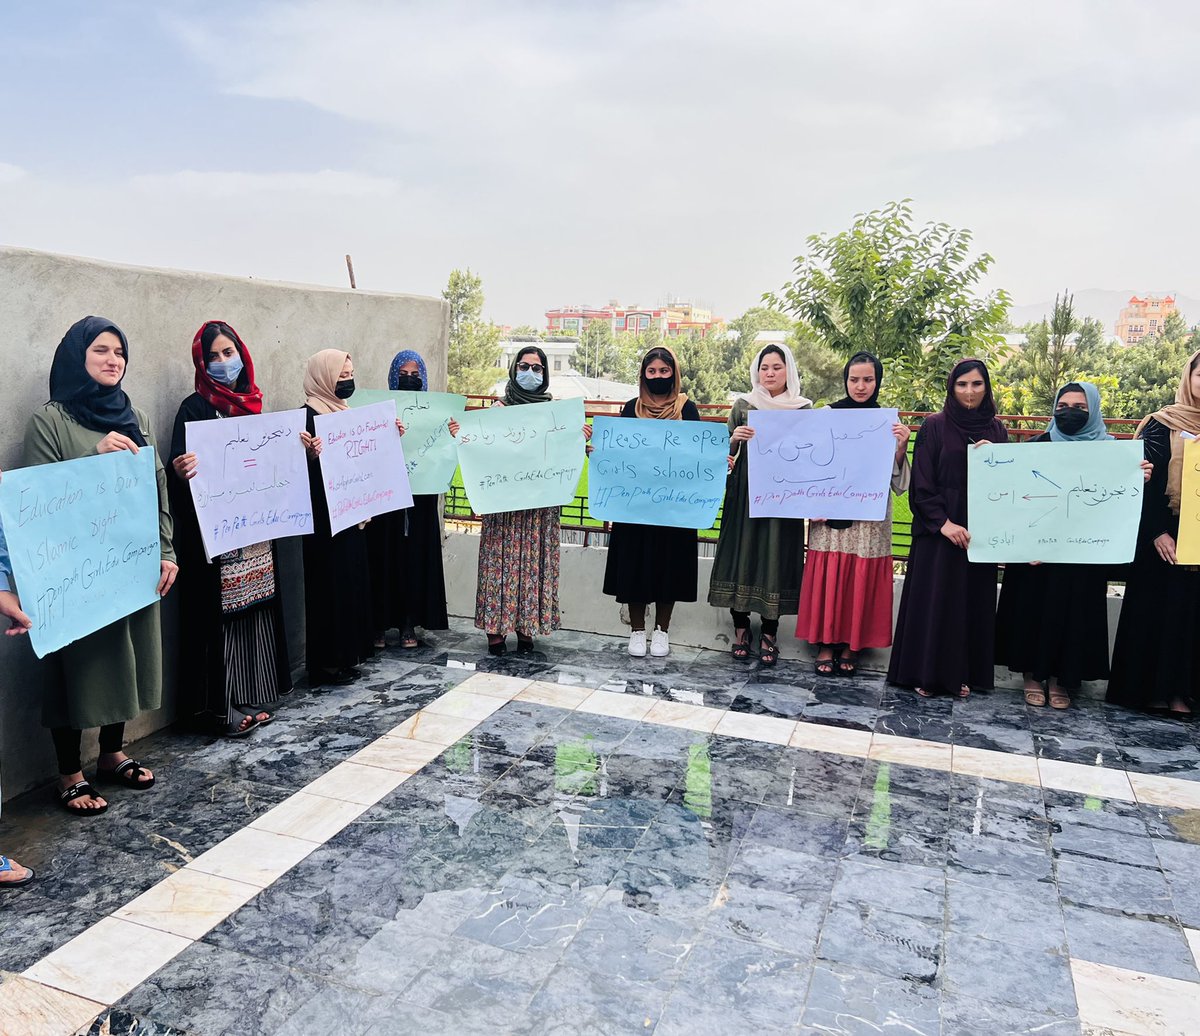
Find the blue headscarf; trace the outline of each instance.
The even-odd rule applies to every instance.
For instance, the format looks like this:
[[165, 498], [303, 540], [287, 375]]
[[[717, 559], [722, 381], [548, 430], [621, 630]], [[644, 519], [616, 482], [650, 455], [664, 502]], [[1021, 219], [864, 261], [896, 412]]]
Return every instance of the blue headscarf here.
[[1099, 390], [1093, 383], [1084, 381], [1070, 383], [1060, 388], [1055, 397], [1055, 408], [1060, 398], [1066, 391], [1082, 391], [1086, 398], [1088, 409], [1088, 420], [1081, 431], [1073, 435], [1064, 434], [1058, 427], [1056, 420], [1052, 417], [1047, 429], [1051, 441], [1060, 442], [1095, 441], [1113, 439], [1109, 433], [1103, 419]]
[[411, 361], [415, 361], [418, 365], [419, 373], [422, 385], [422, 391], [429, 390], [427, 371], [425, 362], [420, 354], [412, 350], [405, 349], [397, 353], [392, 362], [389, 370], [388, 379], [389, 389], [394, 391], [399, 389], [399, 375], [401, 366]]

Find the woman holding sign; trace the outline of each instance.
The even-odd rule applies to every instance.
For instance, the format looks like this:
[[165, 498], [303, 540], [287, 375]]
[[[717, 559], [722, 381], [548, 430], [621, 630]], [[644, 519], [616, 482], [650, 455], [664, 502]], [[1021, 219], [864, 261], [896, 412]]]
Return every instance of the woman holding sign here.
[[1182, 373], [1174, 402], [1142, 420], [1137, 431], [1154, 470], [1144, 493], [1137, 552], [1130, 569], [1115, 642], [1107, 701], [1135, 708], [1159, 711], [1178, 717], [1191, 717], [1200, 705], [1200, 567], [1180, 562], [1178, 554], [1182, 510], [1193, 516], [1187, 520], [1195, 524], [1195, 500], [1185, 501], [1183, 493], [1184, 453], [1188, 440], [1200, 437], [1200, 352], [1194, 353]]
[[315, 433], [315, 416], [349, 409], [345, 401], [354, 393], [354, 368], [350, 355], [341, 349], [324, 349], [309, 358], [304, 378], [306, 431], [300, 434], [308, 455], [314, 534], [303, 537], [306, 610], [306, 666], [310, 684], [350, 684], [362, 674], [355, 666], [373, 656], [370, 575], [365, 529], [354, 525], [333, 536], [320, 461], [323, 442]]
[[[697, 589], [698, 555], [695, 529], [613, 522], [611, 529], [603, 592], [629, 607], [631, 630], [628, 652], [634, 658], [646, 655], [646, 614], [649, 603], [655, 602], [655, 625], [649, 648], [651, 656], [662, 657], [669, 654], [669, 624], [676, 601], [695, 602]], [[651, 349], [641, 361], [638, 397], [625, 403], [620, 416], [666, 420], [700, 421], [699, 411], [681, 390], [681, 378], [676, 357], [669, 348], [662, 346]]]
[[755, 356], [750, 369], [751, 392], [740, 395], [734, 403], [728, 421], [731, 449], [725, 500], [708, 595], [710, 606], [729, 608], [733, 620], [735, 636], [731, 651], [734, 660], [750, 659], [750, 612], [758, 612], [761, 617], [759, 660], [765, 667], [775, 664], [778, 655], [777, 636], [780, 615], [797, 613], [804, 562], [804, 521], [796, 518], [749, 518], [748, 456], [741, 446], [755, 435], [747, 420], [750, 410], [793, 410], [809, 408], [813, 404], [800, 393], [799, 375], [792, 352], [785, 346], [768, 345]]
[[966, 554], [970, 536], [967, 526], [967, 449], [983, 444], [1007, 442], [1007, 431], [997, 419], [988, 370], [980, 359], [961, 359], [947, 378], [946, 398], [941, 412], [927, 417], [916, 437], [910, 494], [913, 536], [887, 680], [896, 685], [914, 687], [923, 698], [942, 692], [966, 699], [972, 687], [990, 688], [994, 681], [994, 619], [996, 603], [996, 565], [970, 563]]
[[[416, 649], [419, 645], [415, 630], [417, 625], [429, 631], [449, 629], [442, 557], [441, 525], [436, 494], [415, 495], [412, 508], [380, 514], [366, 527], [370, 562], [376, 649], [386, 647], [385, 633], [389, 628], [399, 629], [401, 648]], [[428, 391], [428, 379], [425, 361], [416, 351], [402, 350], [393, 358], [388, 375], [388, 388], [393, 391]], [[458, 436], [459, 423], [451, 418], [448, 423], [451, 436]]]
[[[811, 524], [807, 576], [802, 588], [796, 636], [817, 647], [816, 670], [817, 674], [852, 676], [856, 671], [857, 652], [866, 648], [887, 648], [892, 642], [893, 565], [892, 560], [892, 509], [889, 495], [885, 517], [879, 521], [825, 520]], [[834, 409], [877, 409], [883, 374], [882, 362], [870, 353], [860, 352], [851, 357], [843, 371], [846, 397], [830, 405]], [[909, 489], [911, 471], [906, 449], [911, 431], [899, 422], [891, 427], [896, 443], [892, 466], [891, 491], [898, 496]]]
[[[498, 656], [507, 653], [506, 636], [511, 631], [516, 632], [518, 652], [527, 653], [534, 649], [533, 634], [545, 635], [561, 627], [558, 597], [561, 539], [559, 507], [545, 507], [483, 515], [479, 552], [475, 626], [486, 633], [489, 653]], [[550, 372], [546, 356], [539, 347], [529, 346], [512, 360], [503, 398], [494, 406], [516, 406], [549, 402]], [[584, 439], [591, 439], [591, 427], [583, 426]]]
[[179, 583], [182, 631], [178, 660], [181, 717], [203, 727], [215, 727], [227, 737], [242, 737], [273, 718], [269, 706], [292, 689], [274, 544], [269, 541], [230, 551], [207, 561], [189, 482], [198, 472], [197, 454], [187, 451], [186, 423], [262, 413], [263, 396], [256, 384], [252, 356], [236, 331], [223, 321], [206, 321], [195, 334], [191, 347], [195, 392], [182, 401], [175, 419], [170, 455], [171, 469], [170, 492], [183, 573]]
[[[157, 602], [80, 639], [47, 656], [54, 670], [43, 705], [43, 724], [51, 729], [60, 774], [59, 799], [65, 810], [79, 817], [102, 814], [108, 805], [81, 773], [81, 730], [100, 727], [96, 780], [139, 790], [151, 787], [155, 779], [152, 772], [122, 752], [125, 722], [161, 705], [162, 653], [159, 608]], [[25, 431], [24, 454], [25, 465], [45, 464], [155, 445], [147, 415], [134, 408], [121, 386], [130, 354], [125, 334], [109, 320], [89, 315], [71, 326], [57, 348], [50, 373], [50, 400], [32, 415]], [[155, 463], [159, 505], [160, 570], [159, 597], [169, 592], [178, 570], [172, 543], [173, 524], [168, 504], [165, 470], [156, 454]]]
[[[1108, 678], [1107, 567], [1093, 564], [1011, 564], [1006, 564], [996, 620], [996, 659], [1014, 672], [1023, 672], [1025, 703], [1043, 708], [1047, 701], [1055, 709], [1069, 708], [1071, 692], [1079, 689], [1082, 681]], [[1101, 413], [1099, 389], [1091, 382], [1071, 382], [1058, 390], [1050, 426], [1032, 442], [1091, 442], [1111, 440]], [[1144, 475], [1149, 478], [1153, 466], [1143, 460]]]

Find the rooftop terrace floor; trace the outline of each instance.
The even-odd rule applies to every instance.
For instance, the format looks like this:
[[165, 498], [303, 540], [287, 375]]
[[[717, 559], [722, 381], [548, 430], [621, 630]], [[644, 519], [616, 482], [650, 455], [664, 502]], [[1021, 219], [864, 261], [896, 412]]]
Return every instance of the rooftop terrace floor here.
[[0, 1032], [120, 1034], [673, 1033], [1135, 1034], [1200, 1030], [1200, 736], [1196, 725], [1142, 716], [1086, 700], [1064, 713], [1028, 708], [1014, 691], [926, 701], [887, 686], [879, 673], [820, 679], [807, 663], [783, 661], [769, 671], [713, 651], [677, 647], [667, 659], [630, 659], [620, 639], [564, 631], [542, 641], [535, 656], [487, 657], [478, 633], [460, 622], [416, 652], [387, 649], [351, 687], [295, 691], [272, 724], [243, 742], [161, 733], [134, 746], [159, 779], [147, 792], [114, 791], [107, 815], [87, 821], [67, 817], [41, 792], [5, 807], [2, 848], [38, 871], [36, 886], [0, 899]]

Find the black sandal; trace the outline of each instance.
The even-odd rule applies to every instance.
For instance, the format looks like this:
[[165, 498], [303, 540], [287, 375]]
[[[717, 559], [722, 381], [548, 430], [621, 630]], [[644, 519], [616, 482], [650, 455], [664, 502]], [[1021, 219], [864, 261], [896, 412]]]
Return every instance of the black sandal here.
[[740, 661], [748, 660], [750, 655], [749, 638], [749, 627], [735, 631], [739, 638], [744, 633], [746, 636], [746, 640], [736, 639], [731, 648], [731, 654], [734, 659]]
[[778, 655], [778, 647], [773, 637], [769, 635], [764, 634], [760, 636], [759, 653], [760, 664], [764, 666], [771, 666], [775, 665]]
[[500, 656], [507, 654], [506, 637], [496, 634], [487, 634], [488, 648], [489, 655]]
[[524, 636], [518, 632], [516, 633], [517, 645], [517, 652], [526, 654], [534, 652], [534, 642], [533, 638]]
[[839, 676], [850, 677], [854, 676], [857, 670], [854, 661], [839, 656], [836, 661], [836, 670]]
[[259, 726], [264, 726], [272, 722], [275, 717], [271, 711], [264, 707], [233, 705], [234, 710], [245, 716], [253, 718]]
[[[242, 712], [243, 718], [242, 723], [236, 722], [231, 722], [227, 723], [222, 733], [224, 737], [236, 739], [244, 737], [248, 735], [260, 725], [260, 723], [253, 714]], [[245, 722], [247, 719], [251, 721], [247, 725]]]
[[835, 661], [832, 657], [828, 659], [819, 659], [815, 660], [814, 665], [815, 672], [819, 675], [826, 676], [832, 676], [835, 672]]
[[147, 772], [136, 759], [126, 759], [120, 763], [112, 770], [97, 768], [96, 779], [98, 783], [105, 783], [118, 784], [136, 790], [146, 790], [155, 784], [156, 779], [152, 777], [149, 781], [140, 781], [140, 775]]
[[58, 797], [62, 808], [72, 815], [83, 816], [97, 816], [107, 811], [109, 805], [84, 807], [73, 807], [69, 804], [77, 799], [84, 797], [99, 798], [99, 793], [86, 779], [73, 784], [70, 788], [60, 791]]

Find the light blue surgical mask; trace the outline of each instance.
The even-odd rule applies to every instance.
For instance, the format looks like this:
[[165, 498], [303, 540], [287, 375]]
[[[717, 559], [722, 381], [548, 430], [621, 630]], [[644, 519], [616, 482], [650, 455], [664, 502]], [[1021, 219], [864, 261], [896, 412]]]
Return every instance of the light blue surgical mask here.
[[231, 386], [235, 384], [245, 366], [240, 356], [236, 355], [228, 361], [213, 361], [208, 364], [208, 372], [213, 379], [223, 384]]
[[516, 382], [519, 387], [527, 391], [536, 391], [540, 389], [543, 381], [543, 374], [532, 371], [518, 371], [516, 375]]

